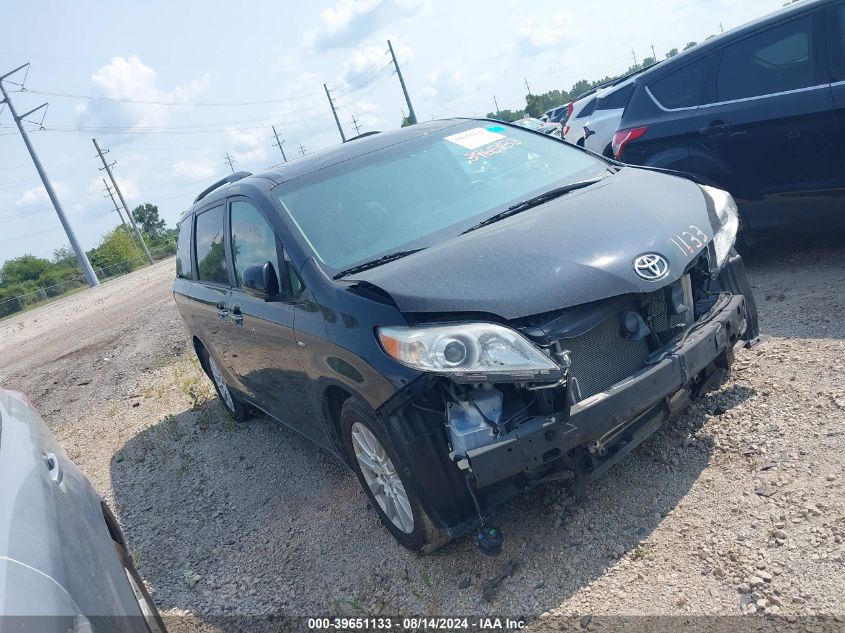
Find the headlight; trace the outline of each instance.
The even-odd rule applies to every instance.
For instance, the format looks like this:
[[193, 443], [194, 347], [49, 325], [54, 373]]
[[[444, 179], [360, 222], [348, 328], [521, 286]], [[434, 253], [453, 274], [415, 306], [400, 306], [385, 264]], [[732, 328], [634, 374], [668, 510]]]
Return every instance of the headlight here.
[[385, 351], [399, 362], [422, 371], [454, 376], [463, 374], [502, 375], [523, 377], [530, 380], [538, 375], [557, 374], [561, 368], [518, 332], [500, 325], [483, 323], [452, 325], [408, 327], [378, 327], [378, 337]]
[[714, 205], [716, 214], [721, 224], [709, 246], [711, 274], [717, 275], [724, 265], [736, 240], [739, 223], [738, 209], [734, 200], [728, 192], [715, 188], [701, 185], [701, 188]]

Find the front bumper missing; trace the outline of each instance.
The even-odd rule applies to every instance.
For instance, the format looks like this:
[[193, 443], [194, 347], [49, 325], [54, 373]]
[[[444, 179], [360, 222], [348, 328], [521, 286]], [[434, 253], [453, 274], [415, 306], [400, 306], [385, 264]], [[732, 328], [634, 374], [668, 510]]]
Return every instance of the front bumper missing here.
[[606, 390], [572, 406], [568, 421], [562, 416], [537, 417], [527, 421], [503, 440], [469, 451], [467, 456], [477, 487], [481, 488], [521, 473], [536, 471], [575, 448], [604, 438], [630, 421], [630, 427], [637, 427], [636, 440], [637, 444], [657, 429], [663, 421], [686, 405], [685, 389], [708, 368], [723, 358], [731, 359], [735, 343], [743, 336], [742, 327], [748, 327], [746, 301], [743, 295], [735, 295], [726, 299], [719, 310], [702, 324], [697, 324], [683, 340], [648, 367]]

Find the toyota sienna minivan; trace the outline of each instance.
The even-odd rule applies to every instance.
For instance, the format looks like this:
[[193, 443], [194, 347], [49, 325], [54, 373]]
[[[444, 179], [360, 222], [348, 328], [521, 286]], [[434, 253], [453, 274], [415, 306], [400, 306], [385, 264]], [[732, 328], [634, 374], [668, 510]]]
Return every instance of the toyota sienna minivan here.
[[758, 336], [756, 312], [740, 256], [733, 249], [738, 223], [736, 206], [729, 194], [681, 177], [613, 162], [553, 138], [498, 121], [454, 119], [430, 122], [360, 138], [258, 174], [236, 173], [204, 190], [180, 220], [175, 297], [201, 363], [230, 415], [242, 420], [257, 409], [293, 428], [344, 460], [352, 468], [384, 525], [403, 546], [425, 553], [475, 528], [480, 542], [501, 537], [490, 525], [494, 510], [510, 497], [547, 482], [567, 479], [577, 491], [651, 434], [669, 417], [719, 380], [739, 345]]

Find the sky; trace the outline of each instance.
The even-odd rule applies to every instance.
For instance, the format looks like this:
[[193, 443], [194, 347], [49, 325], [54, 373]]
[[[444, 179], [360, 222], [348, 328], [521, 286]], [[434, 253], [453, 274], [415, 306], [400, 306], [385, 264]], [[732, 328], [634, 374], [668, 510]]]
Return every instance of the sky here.
[[[41, 130], [42, 110], [29, 117], [30, 137], [82, 246], [88, 250], [121, 221], [106, 194], [92, 137], [106, 149], [129, 207], [152, 201], [171, 227], [201, 189], [232, 171], [225, 161], [228, 152], [236, 170], [260, 171], [283, 161], [270, 127], [275, 125], [289, 160], [341, 141], [322, 84], [327, 83], [335, 99], [346, 136], [354, 136], [353, 115], [361, 132], [397, 128], [407, 108], [387, 51], [387, 39], [392, 40], [418, 119], [484, 115], [494, 109], [494, 95], [501, 109], [523, 108], [527, 82], [534, 94], [570, 87], [581, 78], [591, 80], [620, 73], [655, 50], [659, 59], [669, 50], [741, 24], [779, 8], [783, 0], [601, 0], [586, 2], [491, 0], [484, 3], [455, 0], [375, 0], [203, 2], [50, 0], [8, 3], [3, 10], [3, 36], [0, 40], [0, 75], [30, 61], [24, 92], [10, 93], [19, 114], [49, 101]], [[28, 253], [48, 258], [68, 241], [6, 107], [0, 114], [0, 262]], [[21, 81], [23, 72], [7, 79]]]

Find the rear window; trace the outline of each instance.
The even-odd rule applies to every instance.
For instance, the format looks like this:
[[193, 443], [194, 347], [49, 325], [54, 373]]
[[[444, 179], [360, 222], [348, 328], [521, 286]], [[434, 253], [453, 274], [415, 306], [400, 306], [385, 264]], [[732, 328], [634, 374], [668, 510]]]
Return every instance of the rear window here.
[[190, 253], [191, 236], [191, 232], [193, 216], [190, 215], [182, 221], [179, 226], [179, 232], [177, 244], [176, 265], [176, 275], [180, 278], [192, 278], [192, 269]]
[[588, 117], [592, 114], [596, 107], [596, 99], [592, 98], [581, 110], [574, 115], [573, 119], [580, 119]]
[[709, 56], [704, 56], [666, 75], [650, 84], [648, 88], [660, 105], [669, 109], [700, 106], [710, 64]]
[[634, 84], [631, 83], [623, 87], [619, 88], [608, 94], [598, 99], [595, 106], [595, 110], [607, 110], [624, 109], [630, 100], [634, 90]]
[[229, 283], [224, 242], [224, 209], [222, 205], [197, 215], [196, 222], [196, 245], [197, 275], [199, 280], [225, 284]]
[[805, 16], [746, 38], [734, 44], [724, 48], [717, 77], [717, 101], [725, 101], [777, 93], [812, 86], [815, 82], [810, 37], [810, 16]]

